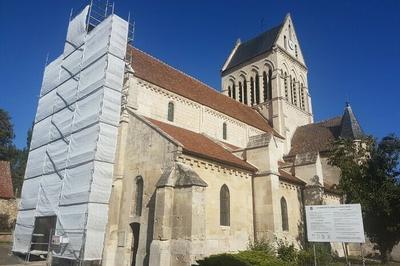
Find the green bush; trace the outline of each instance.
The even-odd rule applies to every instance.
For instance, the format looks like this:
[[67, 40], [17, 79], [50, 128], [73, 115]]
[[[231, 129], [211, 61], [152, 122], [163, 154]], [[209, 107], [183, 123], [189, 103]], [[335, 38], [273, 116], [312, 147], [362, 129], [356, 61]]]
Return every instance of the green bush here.
[[233, 255], [236, 257], [245, 262], [255, 266], [281, 266], [286, 265], [283, 261], [276, 257], [263, 251], [243, 251]]
[[298, 252], [294, 246], [293, 244], [289, 245], [286, 243], [282, 241], [281, 241], [279, 242], [278, 243], [278, 249], [277, 247], [278, 258], [282, 260], [282, 261], [289, 262], [293, 264], [295, 264], [297, 261]]
[[238, 253], [234, 254], [223, 254], [213, 255], [202, 260], [198, 260], [197, 262], [199, 266], [283, 266], [288, 265], [277, 258], [263, 251], [253, 251], [250, 250], [246, 251], [242, 251]]
[[[268, 241], [262, 240], [249, 244], [249, 250], [243, 251], [233, 254], [220, 254], [211, 256], [198, 261], [199, 266], [289, 266], [296, 265], [303, 266], [314, 265], [314, 257], [313, 246], [310, 246], [302, 250], [297, 250], [293, 244], [290, 245], [282, 241], [278, 243], [277, 254], [276, 257], [273, 249]], [[330, 250], [330, 246], [323, 244], [315, 244], [316, 250], [316, 256], [318, 265], [329, 265], [333, 260]]]
[[[333, 258], [331, 254], [330, 245], [328, 244], [323, 244], [317, 243], [315, 245], [317, 264], [320, 265], [327, 265], [333, 261]], [[297, 264], [306, 266], [310, 265], [314, 265], [314, 255], [313, 246], [311, 245], [305, 249], [299, 251], [297, 255]]]
[[265, 238], [258, 240], [254, 240], [254, 242], [250, 242], [248, 248], [248, 250], [257, 251], [262, 251], [272, 256], [272, 255], [276, 254], [274, 253], [274, 249], [271, 245]]
[[297, 265], [302, 265], [306, 266], [310, 265], [314, 265], [314, 258], [313, 251], [308, 249], [303, 249], [305, 250], [300, 250], [297, 255]]
[[251, 266], [251, 264], [241, 260], [235, 257], [234, 254], [220, 254], [216, 255], [212, 255], [209, 257], [196, 261], [197, 262], [199, 266], [220, 266], [224, 265], [237, 266]]

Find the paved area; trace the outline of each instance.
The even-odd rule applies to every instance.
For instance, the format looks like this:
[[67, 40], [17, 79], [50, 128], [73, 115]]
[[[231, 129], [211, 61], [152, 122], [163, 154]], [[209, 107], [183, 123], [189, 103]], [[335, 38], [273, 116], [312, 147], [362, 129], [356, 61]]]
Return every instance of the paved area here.
[[46, 261], [35, 261], [27, 263], [24, 262], [24, 260], [18, 257], [13, 255], [11, 252], [11, 243], [0, 243], [0, 265], [9, 265], [20, 266], [24, 265], [35, 266], [41, 266], [46, 265]]

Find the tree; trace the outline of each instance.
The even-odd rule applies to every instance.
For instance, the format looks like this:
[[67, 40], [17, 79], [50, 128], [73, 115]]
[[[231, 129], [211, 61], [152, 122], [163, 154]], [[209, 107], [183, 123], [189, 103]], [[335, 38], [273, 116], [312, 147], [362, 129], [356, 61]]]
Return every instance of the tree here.
[[9, 160], [10, 154], [12, 151], [14, 147], [13, 142], [14, 136], [13, 124], [12, 124], [10, 116], [8, 112], [0, 108], [0, 160]]
[[8, 112], [0, 108], [0, 160], [10, 161], [11, 171], [13, 183], [13, 188], [16, 193], [16, 196], [19, 196], [24, 178], [26, 165], [27, 160], [29, 151], [32, 134], [33, 125], [28, 131], [27, 136], [27, 147], [22, 149], [18, 149], [13, 143], [15, 135], [11, 118]]
[[350, 139], [339, 139], [333, 143], [331, 155], [329, 161], [331, 165], [336, 166], [341, 169], [341, 179], [339, 184], [340, 188], [344, 191], [347, 203], [360, 203], [362, 207], [363, 218], [365, 231], [370, 240], [375, 244], [375, 248], [380, 251], [382, 261], [386, 262], [394, 246], [400, 242], [400, 182], [399, 178], [400, 174], [399, 170], [400, 156], [400, 139], [394, 135], [388, 135], [382, 139], [379, 143], [370, 136], [360, 141], [354, 141]]
[[28, 128], [27, 136], [27, 140], [26, 147], [22, 149], [15, 149], [13, 155], [11, 159], [11, 168], [13, 181], [13, 185], [14, 191], [17, 197], [20, 196], [20, 195], [25, 174], [26, 166], [28, 158], [33, 128], [33, 123], [32, 126], [29, 130]]

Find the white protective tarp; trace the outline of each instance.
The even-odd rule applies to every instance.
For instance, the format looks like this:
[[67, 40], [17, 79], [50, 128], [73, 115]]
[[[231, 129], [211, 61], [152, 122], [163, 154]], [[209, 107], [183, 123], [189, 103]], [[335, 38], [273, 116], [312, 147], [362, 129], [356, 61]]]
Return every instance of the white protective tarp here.
[[87, 19], [90, 6], [86, 6], [83, 10], [72, 19], [69, 24], [67, 34], [64, 50], [64, 57], [68, 56], [69, 54], [77, 49], [84, 43], [86, 35]]
[[54, 108], [54, 112], [58, 112], [60, 110], [65, 108], [65, 107], [73, 105], [73, 103], [75, 103], [77, 99], [77, 94], [78, 82], [75, 78], [71, 78], [63, 83], [57, 88], [55, 96]]
[[34, 225], [34, 215], [35, 211], [34, 209], [32, 210], [19, 210], [18, 212], [14, 234], [13, 249], [14, 252], [18, 252], [25, 253], [29, 250], [28, 249], [33, 231]]
[[28, 179], [24, 180], [24, 181], [21, 193], [23, 197], [20, 203], [20, 209], [25, 210], [31, 209], [35, 209], [38, 201], [38, 196], [40, 185], [40, 180], [41, 176], [37, 177]]
[[56, 88], [57, 84], [58, 86], [60, 69], [62, 61], [62, 56], [60, 56], [52, 62], [47, 65], [45, 69], [43, 78], [41, 91], [40, 96], [42, 96], [46, 94], [50, 91]]
[[63, 237], [61, 249], [52, 251], [55, 256], [71, 259], [92, 260], [101, 260], [108, 213], [108, 205], [110, 196], [120, 114], [121, 98], [125, 64], [124, 59], [127, 42], [128, 23], [115, 15], [110, 16], [88, 33], [86, 33], [88, 6], [70, 22], [63, 55], [52, 62], [45, 69], [32, 138], [32, 144], [28, 159], [26, 173], [21, 196], [21, 203], [16, 225], [13, 250], [24, 253], [28, 250], [34, 224], [35, 217], [57, 215], [56, 234]]
[[46, 144], [50, 141], [51, 136], [49, 130], [49, 129], [51, 125], [52, 119], [51, 115], [35, 124], [33, 130], [32, 134], [32, 138], [30, 146], [31, 149], [35, 149]]
[[42, 175], [46, 157], [46, 154], [47, 144], [45, 145], [30, 151], [28, 157], [26, 169], [25, 174], [25, 178], [30, 178]]
[[59, 199], [62, 185], [62, 178], [65, 172], [61, 171], [57, 173], [53, 173], [42, 176], [39, 188], [39, 194], [41, 195], [38, 200], [37, 206], [37, 210], [36, 216], [51, 216], [56, 215], [56, 211], [59, 203]]

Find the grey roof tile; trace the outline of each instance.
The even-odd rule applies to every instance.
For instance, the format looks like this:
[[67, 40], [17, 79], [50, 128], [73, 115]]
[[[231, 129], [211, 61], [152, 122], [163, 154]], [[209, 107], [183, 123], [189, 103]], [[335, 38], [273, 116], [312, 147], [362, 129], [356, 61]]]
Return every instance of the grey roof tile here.
[[257, 56], [270, 50], [274, 44], [277, 37], [283, 24], [281, 24], [261, 34], [254, 38], [242, 43], [238, 46], [229, 63], [224, 71], [236, 66], [253, 58]]

